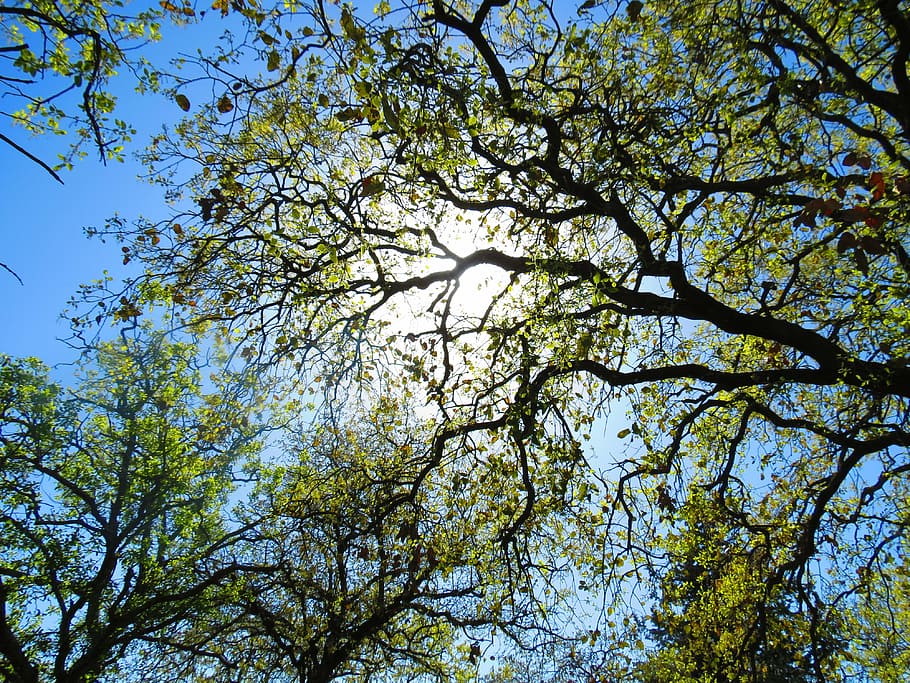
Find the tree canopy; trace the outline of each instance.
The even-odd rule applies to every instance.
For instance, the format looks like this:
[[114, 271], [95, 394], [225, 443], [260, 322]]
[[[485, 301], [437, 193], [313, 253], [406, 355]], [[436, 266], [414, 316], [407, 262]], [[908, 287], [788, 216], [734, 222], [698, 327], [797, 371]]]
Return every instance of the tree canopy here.
[[211, 610], [214, 586], [237, 567], [229, 552], [239, 531], [229, 526], [223, 512], [237, 469], [255, 446], [256, 430], [248, 424], [243, 388], [223, 383], [216, 392], [203, 394], [193, 348], [159, 339], [128, 339], [99, 346], [93, 364], [87, 364], [78, 388], [68, 392], [48, 379], [46, 369], [34, 359], [0, 361], [0, 525], [4, 548], [0, 565], [0, 671], [6, 681], [23, 682], [112, 679], [122, 661], [144, 639]]
[[[477, 518], [478, 547], [498, 552], [498, 571], [532, 577], [525, 592], [541, 591], [552, 568], [565, 562], [577, 596], [592, 595], [587, 634], [545, 646], [595, 679], [620, 672], [645, 680], [891, 679], [888, 661], [906, 656], [905, 642], [881, 634], [905, 624], [906, 606], [888, 575], [905, 576], [910, 392], [910, 259], [907, 248], [910, 207], [910, 13], [898, 0], [687, 2], [670, 1], [402, 0], [369, 7], [313, 1], [276, 11], [240, 4], [250, 25], [244, 44], [187, 62], [175, 83], [174, 106], [192, 111], [180, 125], [154, 139], [145, 157], [176, 208], [166, 220], [114, 221], [107, 228], [147, 270], [132, 292], [106, 309], [125, 322], [164, 300], [185, 324], [226, 338], [249, 363], [282, 371], [292, 388], [323, 392], [327, 406], [402, 395], [436, 425], [394, 474], [395, 515], [443, 503], [432, 493], [441, 483], [479, 511], [495, 499], [495, 514]], [[285, 541], [321, 534], [325, 510], [275, 520]], [[304, 485], [303, 511], [310, 503], [311, 463], [273, 481], [276, 492]], [[341, 530], [352, 543], [362, 508], [376, 508], [365, 481]], [[606, 421], [619, 425], [615, 443], [592, 449], [591, 433]], [[369, 468], [352, 449], [346, 481], [357, 481]], [[369, 527], [368, 554], [409, 539], [379, 539]], [[491, 676], [520, 679], [520, 667], [501, 666]], [[276, 615], [276, 603], [252, 607], [245, 610]], [[290, 640], [273, 626], [271, 643]], [[316, 628], [288, 617], [288, 628]]]
[[[540, 542], [529, 542], [525, 552], [541, 565], [511, 576], [495, 537], [484, 533], [484, 521], [498, 515], [485, 499], [465, 500], [444, 479], [434, 478], [414, 497], [405, 496], [422, 432], [388, 404], [355, 420], [295, 436], [282, 450], [299, 455], [262, 471], [256, 493], [243, 503], [239, 512], [253, 530], [234, 551], [248, 570], [236, 579], [216, 615], [166, 639], [164, 650], [172, 655], [163, 668], [172, 670], [174, 658], [181, 663], [175, 680], [188, 680], [191, 672], [205, 672], [212, 680], [325, 682], [335, 680], [469, 680], [479, 662], [480, 645], [494, 633], [528, 645], [554, 636], [555, 627], [537, 602], [536, 580], [561, 568], [547, 564]], [[549, 607], [568, 603], [572, 596], [544, 600]]]

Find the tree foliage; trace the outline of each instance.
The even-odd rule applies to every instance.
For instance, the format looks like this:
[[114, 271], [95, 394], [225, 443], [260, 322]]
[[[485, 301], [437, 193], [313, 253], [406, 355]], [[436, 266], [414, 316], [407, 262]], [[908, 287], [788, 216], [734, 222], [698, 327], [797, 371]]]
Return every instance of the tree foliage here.
[[193, 347], [156, 336], [146, 340], [125, 338], [99, 346], [91, 364], [84, 365], [78, 387], [67, 391], [47, 378], [47, 369], [34, 359], [3, 358], [0, 367], [0, 532], [4, 541], [0, 567], [0, 667], [4, 680], [25, 683], [44, 681], [87, 681], [114, 677], [122, 660], [140, 642], [213, 608], [213, 587], [236, 568], [229, 552], [238, 530], [229, 528], [223, 513], [236, 468], [255, 445], [255, 431], [247, 424], [246, 389], [224, 383], [204, 393]]
[[[404, 385], [434, 406], [440, 427], [413, 462], [412, 502], [439, 471], [453, 473], [468, 491], [486, 490], [494, 480], [503, 499], [493, 533], [505, 549], [521, 543], [552, 512], [591, 532], [592, 550], [572, 557], [578, 572], [610, 593], [600, 617], [608, 629], [611, 606], [647, 589], [677, 636], [695, 622], [705, 629], [685, 642], [693, 679], [722, 667], [730, 680], [762, 680], [761, 660], [782, 675], [833, 676], [870, 652], [862, 642], [832, 650], [827, 628], [879, 628], [846, 616], [866, 599], [884, 599], [884, 576], [903, 567], [910, 383], [907, 228], [910, 209], [910, 16], [898, 1], [585, 2], [574, 10], [547, 0], [418, 1], [382, 2], [371, 15], [354, 6], [304, 2], [292, 21], [250, 33], [266, 59], [262, 68], [200, 62], [214, 94], [212, 104], [154, 143], [148, 159], [183, 211], [164, 223], [110, 226], [150, 268], [136, 295], [164, 294], [191, 322], [211, 324], [240, 344], [244, 358], [299, 369], [301, 382], [325, 380], [340, 394], [357, 385], [382, 395]], [[611, 411], [628, 414], [622, 447], [587, 458], [582, 447], [593, 421]], [[713, 547], [718, 554], [698, 560], [699, 574], [675, 586], [671, 577]], [[487, 280], [479, 291], [465, 291], [472, 273]], [[698, 515], [714, 520], [706, 534]]]
[[65, 2], [31, 0], [27, 2], [3, 2], [0, 7], [0, 92], [7, 106], [18, 107], [2, 113], [32, 134], [70, 135], [75, 137], [66, 153], [60, 154], [60, 164], [50, 165], [7, 136], [0, 133], [0, 139], [41, 166], [59, 181], [58, 168], [72, 165], [73, 160], [84, 155], [86, 146], [94, 148], [103, 160], [122, 159], [123, 145], [134, 132], [130, 123], [113, 116], [116, 100], [108, 85], [119, 70], [130, 70], [140, 91], [157, 83], [157, 76], [136, 52], [144, 44], [159, 39], [162, 20], [183, 23], [196, 15], [189, 2], [178, 6], [169, 2], [157, 4], [131, 14], [122, 0], [76, 0]]
[[285, 447], [284, 464], [265, 465], [255, 492], [236, 511], [250, 531], [232, 551], [244, 569], [223, 583], [219, 609], [180, 631], [173, 631], [159, 640], [159, 651], [166, 656], [156, 679], [190, 680], [195, 674], [219, 681], [294, 681], [320, 683], [335, 680], [470, 680], [494, 637], [506, 639], [524, 649], [557, 638], [562, 623], [552, 623], [547, 613], [575, 600], [571, 593], [559, 594], [538, 585], [543, 576], [554, 586], [561, 568], [550, 560], [540, 539], [529, 539], [520, 554], [524, 564], [500, 547], [494, 523], [500, 515], [491, 500], [469, 499], [445, 477], [435, 477], [413, 495], [412, 488], [422, 430], [403, 416], [401, 408], [386, 400], [377, 408], [293, 437]]
[[832, 645], [829, 627], [813, 636], [805, 616], [793, 609], [798, 602], [780, 585], [766, 585], [767, 559], [762, 548], [751, 547], [748, 535], [730, 525], [722, 511], [711, 501], [693, 494], [678, 514], [682, 522], [680, 530], [668, 536], [669, 571], [662, 577], [660, 597], [651, 612], [652, 636], [658, 647], [637, 672], [637, 679], [644, 681], [666, 681], [678, 677], [684, 680], [792, 682], [825, 679], [812, 669], [812, 663], [826, 660], [830, 652], [821, 650]]

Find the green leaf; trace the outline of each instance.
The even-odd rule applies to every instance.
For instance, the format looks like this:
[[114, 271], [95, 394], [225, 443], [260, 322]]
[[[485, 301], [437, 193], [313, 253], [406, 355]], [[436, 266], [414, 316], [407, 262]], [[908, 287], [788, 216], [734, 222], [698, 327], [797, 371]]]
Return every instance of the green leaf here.
[[257, 34], [257, 38], [261, 41], [267, 46], [271, 46], [277, 43], [278, 39], [263, 31], [259, 31]]

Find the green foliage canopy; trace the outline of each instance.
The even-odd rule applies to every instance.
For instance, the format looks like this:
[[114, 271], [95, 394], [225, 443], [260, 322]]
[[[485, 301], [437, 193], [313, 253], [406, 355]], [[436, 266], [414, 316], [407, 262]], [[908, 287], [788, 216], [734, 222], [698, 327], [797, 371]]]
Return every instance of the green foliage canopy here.
[[0, 671], [5, 680], [20, 682], [91, 680], [116, 674], [120, 660], [141, 640], [212, 608], [213, 587], [235, 568], [228, 552], [239, 530], [227, 527], [223, 512], [236, 467], [255, 446], [255, 431], [247, 424], [244, 389], [225, 383], [211, 393], [203, 392], [194, 348], [157, 337], [144, 341], [124, 338], [98, 347], [94, 365], [85, 365], [77, 388], [68, 392], [47, 379], [47, 370], [37, 360], [3, 358], [0, 364], [0, 537], [4, 538], [0, 566]]
[[[282, 30], [254, 33], [268, 59], [259, 72], [210, 71], [213, 104], [155, 143], [148, 156], [173, 196], [192, 201], [192, 208], [161, 225], [111, 226], [150, 267], [144, 291], [162, 292], [191, 319], [215, 325], [242, 345], [246, 358], [297, 365], [339, 387], [346, 377], [381, 393], [404, 383], [436, 406], [441, 424], [410, 482], [415, 495], [435, 470], [453, 465], [479, 487], [486, 472], [509, 472], [512, 483], [497, 533], [506, 546], [533, 527], [539, 509], [556, 509], [597, 529], [598, 547], [578, 562], [619, 596], [649, 573], [663, 578], [699, 528], [686, 516], [707, 509], [740, 553], [719, 553], [709, 567], [730, 590], [725, 608], [747, 616], [728, 652], [707, 653], [721, 661], [777, 650], [752, 593], [763, 587], [759, 603], [793, 616], [807, 640], [796, 648], [819, 679], [855, 655], [831, 652], [821, 625], [841, 623], [869, 585], [901, 565], [897, 551], [906, 528], [903, 488], [909, 465], [910, 336], [908, 226], [910, 207], [910, 19], [900, 2], [585, 2], [575, 14], [547, 1], [411, 2], [381, 2], [375, 14], [306, 2]], [[615, 404], [629, 405], [628, 449], [586, 462], [578, 448], [595, 416]], [[481, 292], [464, 293], [467, 274], [480, 271], [490, 282]], [[686, 602], [690, 597], [657, 580], [657, 595]]]
[[[477, 675], [481, 652], [496, 636], [527, 647], [560, 638], [565, 622], [551, 620], [547, 610], [559, 612], [575, 601], [573, 591], [553, 592], [561, 567], [546, 553], [555, 547], [550, 538], [526, 538], [521, 556], [539, 564], [525, 567], [502, 549], [495, 533], [501, 518], [493, 492], [483, 497], [452, 487], [449, 477], [438, 476], [426, 482], [417, 495], [410, 494], [414, 469], [420, 466], [420, 444], [429, 434], [388, 399], [370, 410], [289, 437], [277, 462], [263, 465], [255, 492], [236, 509], [249, 531], [231, 551], [244, 570], [224, 583], [217, 610], [160, 638], [156, 680], [190, 680], [197, 675], [213, 681], [289, 681], [323, 683], [334, 680], [470, 680]], [[554, 518], [546, 524], [551, 533], [567, 526]]]
[[69, 150], [60, 155], [61, 163], [52, 167], [6, 135], [0, 134], [1, 140], [40, 165], [58, 180], [57, 168], [71, 166], [74, 159], [84, 155], [86, 146], [94, 147], [102, 160], [122, 159], [123, 145], [134, 132], [129, 122], [113, 116], [116, 100], [108, 85], [118, 71], [127, 70], [140, 91], [157, 84], [157, 75], [137, 52], [146, 43], [159, 39], [161, 22], [185, 23], [196, 15], [190, 3], [182, 3], [180, 7], [170, 2], [157, 3], [131, 14], [122, 0], [76, 0], [64, 2], [30, 0], [26, 2], [0, 2], [0, 89], [5, 105], [18, 108], [1, 113], [33, 134], [72, 135]]

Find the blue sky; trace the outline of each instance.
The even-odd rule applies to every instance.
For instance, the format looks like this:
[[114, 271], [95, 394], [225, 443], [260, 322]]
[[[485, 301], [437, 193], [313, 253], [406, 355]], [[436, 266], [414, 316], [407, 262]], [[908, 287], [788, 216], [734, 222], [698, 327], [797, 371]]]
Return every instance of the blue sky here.
[[[134, 81], [130, 73], [114, 79], [110, 88], [119, 98], [117, 116], [126, 120], [137, 130], [124, 163], [110, 162], [105, 166], [92, 154], [77, 163], [72, 171], [61, 171], [64, 186], [53, 179], [47, 172], [8, 145], [0, 142], [0, 201], [3, 207], [0, 225], [0, 261], [16, 272], [22, 282], [0, 269], [0, 296], [5, 304], [4, 319], [0, 327], [0, 353], [16, 356], [37, 356], [50, 365], [73, 360], [75, 353], [58, 339], [69, 337], [69, 325], [59, 317], [80, 284], [100, 278], [106, 269], [117, 281], [127, 275], [119, 245], [85, 237], [84, 227], [102, 226], [105, 220], [116, 213], [128, 221], [141, 215], [160, 217], [168, 214], [161, 190], [136, 177], [144, 170], [132, 157], [164, 123], [175, 122], [182, 113], [174, 103], [159, 95], [151, 94], [140, 97], [133, 92]], [[215, 20], [188, 27], [164, 26], [162, 43], [145, 47], [143, 54], [159, 64], [180, 51], [212, 43], [225, 25], [214, 16]], [[29, 137], [22, 128], [11, 126], [8, 119], [0, 118], [0, 131], [49, 164], [67, 147], [67, 137]]]
[[[71, 172], [62, 174], [66, 185], [60, 185], [41, 168], [5, 145], [0, 151], [4, 180], [0, 185], [3, 219], [0, 229], [0, 260], [17, 273], [23, 284], [6, 272], [0, 272], [0, 294], [5, 304], [5, 323], [0, 326], [0, 353], [18, 356], [34, 355], [51, 364], [70, 359], [74, 353], [56, 339], [69, 336], [69, 326], [60, 317], [68, 299], [77, 291], [79, 284], [99, 278], [106, 268], [117, 280], [125, 275], [118, 245], [86, 238], [83, 227], [103, 224], [105, 219], [117, 211], [126, 217], [162, 210], [158, 190], [136, 179], [139, 167], [133, 162], [103, 166], [97, 159], [87, 158]], [[52, 148], [43, 141], [30, 141], [29, 151]]]

